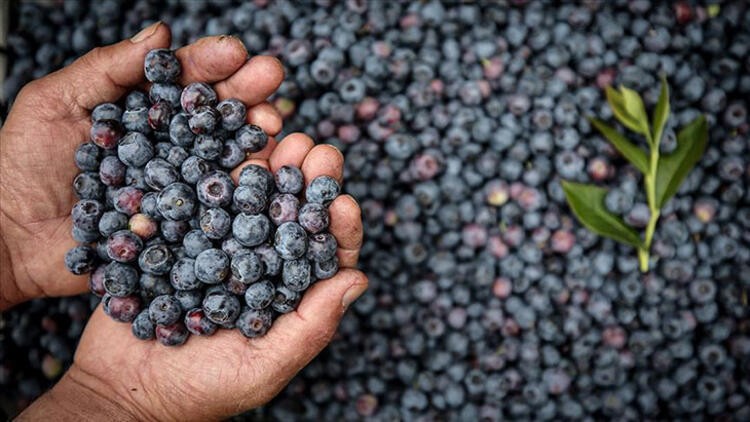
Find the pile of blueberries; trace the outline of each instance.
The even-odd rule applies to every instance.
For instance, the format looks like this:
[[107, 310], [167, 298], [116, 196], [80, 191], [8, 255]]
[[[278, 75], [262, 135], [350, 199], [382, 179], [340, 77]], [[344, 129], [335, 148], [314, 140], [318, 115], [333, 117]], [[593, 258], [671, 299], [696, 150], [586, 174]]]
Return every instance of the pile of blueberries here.
[[196, 82], [181, 88], [175, 83], [180, 74], [180, 65], [172, 50], [158, 49], [147, 53], [144, 65], [146, 79], [152, 83], [148, 94], [135, 90], [125, 97], [125, 110], [110, 102], [93, 108], [90, 142], [79, 145], [74, 156], [80, 172], [72, 183], [79, 200], [72, 209], [73, 236], [80, 244], [67, 252], [64, 260], [68, 270], [78, 275], [91, 272], [89, 289], [102, 299], [103, 311], [116, 321], [132, 323], [132, 332], [138, 339], [155, 339], [168, 346], [184, 344], [189, 335], [213, 335], [218, 328], [236, 328], [249, 338], [265, 335], [276, 315], [293, 311], [311, 282], [332, 277], [338, 270], [337, 241], [327, 230], [330, 219], [327, 206], [340, 194], [339, 182], [329, 176], [316, 176], [304, 190], [305, 202], [298, 198], [305, 186], [303, 173], [297, 167], [283, 166], [274, 173], [255, 163], [242, 168], [237, 188], [227, 172], [243, 163], [247, 154], [262, 151], [269, 139], [260, 127], [246, 123], [246, 107], [241, 101], [230, 98], [217, 103], [217, 95], [208, 84]]
[[[346, 158], [344, 191], [354, 195], [363, 209], [365, 237], [360, 264], [372, 287], [349, 310], [333, 343], [270, 404], [242, 418], [266, 420], [431, 420], [701, 419], [750, 420], [750, 154], [748, 112], [750, 93], [750, 12], [746, 1], [629, 0], [562, 2], [512, 0], [491, 2], [341, 0], [292, 1], [170, 0], [166, 4], [143, 0], [105, 0], [91, 3], [68, 0], [59, 9], [21, 2], [8, 41], [11, 65], [5, 85], [9, 99], [28, 78], [45, 75], [93, 47], [130, 36], [160, 18], [172, 28], [174, 49], [206, 35], [233, 34], [241, 38], [251, 54], [271, 54], [284, 62], [287, 78], [271, 101], [285, 117], [284, 132], [302, 131], [342, 150]], [[651, 273], [639, 274], [636, 252], [583, 230], [567, 208], [559, 180], [596, 183], [614, 190], [606, 205], [636, 227], [644, 221], [642, 179], [587, 122], [586, 115], [613, 122], [602, 87], [622, 84], [641, 92], [649, 109], [658, 97], [659, 75], [664, 73], [671, 87], [672, 116], [662, 144], [664, 156], [674, 149], [674, 132], [702, 112], [711, 124], [707, 152], [662, 213], [653, 244]], [[42, 387], [50, 384], [35, 362], [24, 372], [0, 360], [9, 370], [3, 386], [17, 386], [21, 379], [36, 377]], [[1, 334], [0, 349], [18, 349], [10, 335]], [[31, 340], [28, 348], [48, 353], [41, 341]]]

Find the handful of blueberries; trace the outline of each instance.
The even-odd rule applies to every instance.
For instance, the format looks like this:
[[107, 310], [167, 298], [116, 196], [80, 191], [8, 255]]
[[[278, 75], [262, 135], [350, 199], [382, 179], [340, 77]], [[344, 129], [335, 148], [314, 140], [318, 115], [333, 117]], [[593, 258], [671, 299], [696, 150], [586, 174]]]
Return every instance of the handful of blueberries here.
[[299, 167], [283, 166], [274, 174], [262, 166], [250, 164], [242, 169], [237, 187], [227, 172], [241, 164], [249, 153], [258, 152], [267, 145], [268, 137], [260, 127], [246, 123], [246, 106], [234, 98], [219, 102], [211, 86], [198, 82], [182, 88], [175, 83], [182, 69], [171, 50], [159, 49], [148, 52], [144, 66], [146, 78], [152, 83], [148, 95], [137, 90], [126, 95], [125, 110], [113, 103], [100, 104], [92, 112], [91, 142], [78, 146], [74, 160], [81, 171], [72, 183], [79, 200], [72, 209], [73, 238], [80, 243], [65, 255], [65, 264], [74, 275], [91, 272], [89, 290], [102, 298], [103, 311], [116, 321], [132, 323], [132, 334], [143, 340], [155, 338], [165, 345], [181, 345], [190, 335], [211, 335], [219, 328], [237, 328], [249, 338], [265, 335], [276, 316], [294, 311], [304, 291], [316, 280], [330, 278], [338, 272], [337, 241], [327, 230], [329, 223], [328, 205], [339, 195], [340, 185], [328, 175], [315, 178], [304, 190], [304, 177]]

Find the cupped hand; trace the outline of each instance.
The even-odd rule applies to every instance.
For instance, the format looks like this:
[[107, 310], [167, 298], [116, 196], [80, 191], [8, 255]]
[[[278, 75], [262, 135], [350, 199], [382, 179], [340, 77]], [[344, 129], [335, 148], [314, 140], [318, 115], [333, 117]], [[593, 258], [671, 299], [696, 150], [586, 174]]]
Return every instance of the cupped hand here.
[[[28, 84], [19, 94], [0, 132], [0, 281], [0, 310], [34, 297], [68, 295], [86, 292], [87, 276], [73, 276], [64, 269], [64, 255], [75, 243], [71, 236], [72, 224], [69, 211], [77, 200], [71, 185], [78, 170], [74, 163], [74, 151], [78, 145], [89, 140], [90, 112], [97, 104], [115, 101], [128, 91], [146, 87], [143, 66], [144, 56], [151, 49], [169, 47], [171, 35], [166, 24], [156, 23], [131, 39], [111, 46], [95, 49], [65, 68]], [[283, 68], [276, 58], [259, 56], [247, 60], [247, 52], [238, 38], [224, 36], [204, 38], [176, 51], [183, 68], [180, 84], [198, 81], [213, 83], [218, 93], [224, 97], [237, 97], [248, 105], [248, 120], [274, 135], [281, 129], [281, 117], [265, 99], [275, 91], [283, 79]]]
[[[352, 197], [343, 194], [330, 204], [330, 231], [340, 244], [337, 254], [342, 269], [333, 278], [315, 283], [305, 294], [296, 311], [279, 317], [265, 337], [248, 340], [236, 330], [220, 330], [211, 337], [192, 336], [183, 346], [171, 348], [154, 341], [137, 340], [130, 332], [130, 325], [112, 321], [98, 306], [87, 325], [70, 369], [56, 386], [21, 415], [21, 419], [67, 414], [75, 418], [107, 415], [113, 419], [201, 420], [222, 418], [265, 403], [282, 389], [292, 377], [329, 343], [346, 308], [367, 289], [367, 278], [355, 268], [363, 238], [359, 207]], [[72, 244], [69, 210], [76, 200], [69, 183], [77, 172], [72, 159], [77, 144], [87, 141], [91, 109], [100, 102], [115, 101], [128, 90], [144, 84], [142, 63], [147, 50], [169, 46], [169, 29], [157, 24], [139, 41], [129, 40], [93, 51], [65, 69], [31, 84], [22, 91], [3, 130], [2, 172], [5, 180], [15, 178], [3, 186], [3, 239], [12, 247], [13, 269], [18, 295], [9, 298], [77, 293], [86, 290], [86, 278], [67, 275], [61, 258]], [[177, 51], [183, 69], [182, 84], [197, 80], [213, 83], [220, 98], [237, 97], [248, 105], [248, 121], [261, 126], [271, 135], [280, 132], [281, 118], [265, 100], [278, 86], [284, 74], [277, 60], [260, 56], [246, 61], [246, 51], [239, 40], [229, 37], [207, 37]], [[317, 145], [304, 134], [291, 134], [279, 143], [271, 136], [267, 148], [252, 155], [231, 174], [236, 179], [242, 167], [253, 162], [274, 171], [285, 164], [301, 167], [307, 183], [323, 173], [342, 181], [343, 157], [337, 149], [326, 145]]]

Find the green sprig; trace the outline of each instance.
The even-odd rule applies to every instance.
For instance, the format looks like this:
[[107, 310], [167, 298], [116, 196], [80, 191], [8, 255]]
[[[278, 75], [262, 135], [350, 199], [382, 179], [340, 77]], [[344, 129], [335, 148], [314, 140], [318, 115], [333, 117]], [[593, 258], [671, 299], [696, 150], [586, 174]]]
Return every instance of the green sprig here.
[[648, 150], [644, 150], [618, 132], [615, 128], [596, 118], [588, 118], [593, 126], [637, 169], [644, 175], [643, 181], [651, 217], [642, 236], [629, 226], [618, 216], [608, 211], [604, 205], [604, 200], [607, 190], [597, 186], [564, 181], [562, 183], [568, 204], [581, 223], [593, 232], [637, 248], [641, 272], [646, 272], [649, 268], [651, 244], [661, 209], [674, 194], [705, 151], [708, 138], [708, 123], [702, 114], [678, 132], [677, 147], [671, 154], [660, 156], [659, 145], [670, 114], [669, 89], [666, 79], [662, 77], [660, 94], [650, 122], [642, 99], [636, 91], [621, 86], [618, 91], [610, 87], [606, 87], [606, 97], [615, 117], [622, 125], [645, 138]]

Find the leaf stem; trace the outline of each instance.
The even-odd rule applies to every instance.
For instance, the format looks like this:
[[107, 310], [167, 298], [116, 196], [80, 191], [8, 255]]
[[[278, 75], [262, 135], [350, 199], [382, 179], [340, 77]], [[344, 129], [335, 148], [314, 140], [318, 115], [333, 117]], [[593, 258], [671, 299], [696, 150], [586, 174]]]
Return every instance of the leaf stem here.
[[640, 268], [641, 272], [647, 272], [649, 268], [649, 261], [650, 249], [657, 222], [660, 216], [660, 210], [656, 203], [656, 182], [659, 157], [659, 146], [657, 141], [650, 144], [649, 172], [644, 176], [644, 183], [647, 195], [648, 206], [650, 211], [650, 217], [646, 229], [643, 248], [639, 248], [638, 252]]

